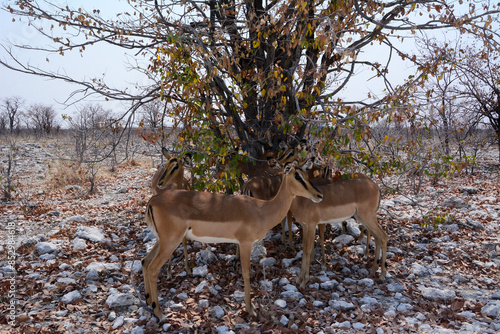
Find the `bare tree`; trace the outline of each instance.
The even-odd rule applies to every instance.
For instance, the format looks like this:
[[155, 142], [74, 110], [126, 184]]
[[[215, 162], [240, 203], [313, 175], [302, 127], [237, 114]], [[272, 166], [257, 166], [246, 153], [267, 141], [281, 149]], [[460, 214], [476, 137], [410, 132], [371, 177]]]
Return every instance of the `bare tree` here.
[[57, 114], [53, 107], [51, 106], [40, 104], [33, 104], [28, 108], [27, 115], [36, 133], [49, 135], [58, 128]]
[[2, 101], [3, 117], [6, 121], [11, 134], [17, 129], [19, 129], [20, 123], [21, 110], [25, 101], [21, 97], [15, 96], [6, 98]]

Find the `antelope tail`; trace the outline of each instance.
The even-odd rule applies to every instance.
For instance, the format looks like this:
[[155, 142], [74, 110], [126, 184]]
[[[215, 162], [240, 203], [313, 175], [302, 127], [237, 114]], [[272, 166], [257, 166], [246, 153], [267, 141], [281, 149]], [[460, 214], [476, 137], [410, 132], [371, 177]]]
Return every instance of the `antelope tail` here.
[[146, 210], [145, 219], [146, 222], [149, 229], [158, 237], [158, 233], [156, 225], [153, 214], [153, 210], [152, 206], [150, 202], [148, 202]]

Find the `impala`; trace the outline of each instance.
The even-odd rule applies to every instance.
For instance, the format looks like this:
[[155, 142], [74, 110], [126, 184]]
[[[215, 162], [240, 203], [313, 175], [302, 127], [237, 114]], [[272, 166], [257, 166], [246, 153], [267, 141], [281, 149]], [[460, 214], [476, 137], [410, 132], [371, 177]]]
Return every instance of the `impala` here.
[[[282, 182], [282, 175], [275, 175], [273, 176], [264, 176], [254, 177], [248, 180], [244, 185], [242, 189], [242, 193], [259, 199], [268, 200], [275, 196]], [[304, 165], [308, 175], [308, 179], [312, 181], [314, 179], [319, 176], [325, 179], [329, 174], [329, 167], [320, 165], [312, 164], [315, 159], [308, 159]], [[285, 244], [285, 220], [288, 226], [288, 243], [291, 249], [295, 251], [293, 243], [292, 226], [292, 216], [290, 212], [288, 212], [286, 217], [282, 222], [282, 243]], [[278, 159], [277, 163], [282, 166], [287, 162], [295, 160], [299, 155], [297, 149], [290, 149], [285, 152], [282, 157]]]
[[[164, 165], [159, 166], [151, 181], [151, 187], [153, 196], [167, 190], [183, 189], [190, 190], [189, 184], [184, 177], [184, 166], [188, 166], [191, 165], [191, 155], [189, 154], [184, 155], [179, 164], [178, 158], [171, 156], [163, 146], [162, 151], [163, 156], [168, 160]], [[187, 243], [186, 238], [183, 239], [184, 257], [185, 269], [188, 274], [191, 275], [191, 269], [188, 260]], [[167, 277], [171, 279], [172, 275], [171, 262], [172, 258], [169, 259], [167, 273]], [[158, 249], [158, 240], [150, 251], [156, 253]]]
[[311, 253], [314, 241], [316, 226], [320, 224], [336, 224], [353, 217], [369, 231], [374, 238], [376, 246], [375, 253], [375, 258], [370, 275], [374, 276], [378, 269], [380, 256], [381, 280], [385, 279], [386, 269], [387, 234], [378, 223], [376, 213], [378, 209], [380, 197], [379, 187], [369, 178], [361, 174], [345, 175], [341, 178], [319, 179], [310, 181], [325, 195], [322, 203], [314, 203], [304, 198], [296, 198], [292, 203], [290, 210], [303, 228], [303, 252], [302, 267], [297, 282], [303, 288], [309, 279], [309, 272]]
[[151, 198], [147, 206], [146, 221], [150, 229], [158, 235], [158, 249], [156, 253], [150, 252], [146, 257], [143, 267], [144, 283], [147, 303], [151, 306], [156, 317], [161, 320], [165, 319], [159, 307], [157, 289], [157, 280], [160, 269], [173, 252], [184, 236], [192, 240], [211, 243], [237, 243], [240, 248], [241, 263], [244, 286], [246, 311], [255, 318], [256, 313], [252, 304], [250, 294], [250, 257], [253, 244], [265, 237], [268, 231], [276, 225], [286, 214], [295, 196], [302, 196], [317, 202], [322, 201], [322, 194], [309, 181], [303, 170], [290, 163], [285, 166], [282, 185], [275, 197], [268, 201], [257, 199], [242, 195], [227, 195], [183, 190], [165, 191]]

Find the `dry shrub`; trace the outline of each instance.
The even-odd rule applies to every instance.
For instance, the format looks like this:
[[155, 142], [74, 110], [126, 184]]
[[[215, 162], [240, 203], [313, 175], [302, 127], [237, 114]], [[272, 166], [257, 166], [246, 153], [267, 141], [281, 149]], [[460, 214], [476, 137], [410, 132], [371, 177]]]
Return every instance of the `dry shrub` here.
[[88, 172], [81, 164], [77, 162], [65, 161], [56, 161], [53, 165], [49, 165], [50, 174], [47, 182], [57, 188], [62, 188], [71, 185], [77, 185], [82, 186], [88, 182]]

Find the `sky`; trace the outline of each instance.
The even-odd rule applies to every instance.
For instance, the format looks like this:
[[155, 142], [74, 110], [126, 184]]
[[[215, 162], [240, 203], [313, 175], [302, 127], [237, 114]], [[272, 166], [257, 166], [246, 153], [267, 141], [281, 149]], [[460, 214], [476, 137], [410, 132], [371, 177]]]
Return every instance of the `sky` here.
[[[133, 55], [127, 53], [124, 49], [103, 44], [88, 47], [86, 51], [81, 54], [77, 51], [69, 52], [62, 56], [45, 52], [33, 52], [20, 49], [13, 49], [15, 56], [24, 61], [41, 68], [67, 74], [72, 77], [79, 79], [98, 77], [105, 77], [105, 81], [112, 86], [119, 88], [126, 87], [134, 87], [136, 83], [147, 83], [146, 78], [138, 72], [126, 70], [128, 61]], [[15, 72], [0, 65], [0, 101], [8, 97], [17, 96], [24, 98], [27, 106], [31, 104], [39, 103], [52, 106], [60, 114], [70, 114], [76, 109], [75, 105], [66, 106], [63, 104], [78, 86], [57, 80], [49, 80], [36, 76]], [[43, 37], [32, 28], [28, 26], [26, 20], [12, 22], [12, 15], [0, 9], [0, 44], [7, 45], [15, 43], [31, 45], [47, 45], [50, 41]], [[102, 1], [98, 0], [73, 0], [68, 1], [73, 8], [81, 7], [89, 11], [95, 8], [100, 10], [102, 16], [113, 18], [117, 12], [130, 11], [130, 5], [125, 0]], [[347, 100], [351, 94], [353, 100], [358, 100], [371, 89], [378, 89], [379, 93], [384, 87], [383, 83], [373, 82], [377, 79], [371, 79], [375, 72], [368, 71], [364, 73], [358, 73], [347, 89], [342, 93]], [[403, 83], [404, 79], [415, 72], [407, 63], [402, 62], [398, 56], [392, 55], [392, 62], [397, 71], [390, 72], [396, 83]], [[361, 57], [375, 59], [384, 65], [387, 60], [388, 56], [386, 49], [374, 47], [365, 49]], [[101, 103], [105, 109], [118, 112], [127, 110], [128, 106], [115, 102], [106, 102], [102, 99], [86, 100], [86, 101]], [[0, 59], [12, 61], [4, 50], [0, 48]], [[52, 0], [60, 4], [66, 4], [66, 0]], [[8, 3], [4, 0], [0, 0], [3, 7]], [[409, 41], [409, 45], [413, 46], [413, 42]], [[49, 58], [48, 64], [45, 58]]]
[[[136, 71], [127, 71], [127, 64], [130, 56], [122, 49], [102, 44], [96, 47], [90, 47], [81, 55], [78, 51], [68, 52], [63, 56], [43, 52], [32, 52], [13, 48], [15, 56], [35, 66], [60, 72], [79, 79], [105, 76], [105, 81], [116, 87], [134, 86], [136, 82], [142, 83], [146, 79]], [[67, 107], [63, 104], [79, 86], [58, 80], [50, 80], [36, 76], [17, 72], [0, 65], [0, 101], [8, 97], [19, 96], [23, 98], [27, 106], [37, 103], [51, 106], [60, 114], [70, 114], [76, 109], [75, 105]], [[38, 33], [32, 28], [28, 26], [26, 19], [21, 22], [12, 22], [12, 15], [0, 9], [0, 44], [7, 45], [15, 44], [38, 45], [47, 45], [49, 40]], [[103, 14], [115, 12], [119, 10], [128, 10], [130, 7], [125, 0], [102, 1], [96, 0], [71, 1], [71, 6], [78, 6], [81, 1], [81, 7], [90, 10], [94, 8], [99, 8]], [[101, 103], [106, 110], [126, 110], [126, 106], [114, 101], [108, 102], [96, 97], [88, 102]], [[0, 57], [4, 60], [12, 61], [4, 50], [0, 48]], [[0, 0], [3, 8], [8, 2]], [[66, 1], [57, 0], [58, 3], [66, 3]], [[50, 58], [48, 64], [46, 58]]]

